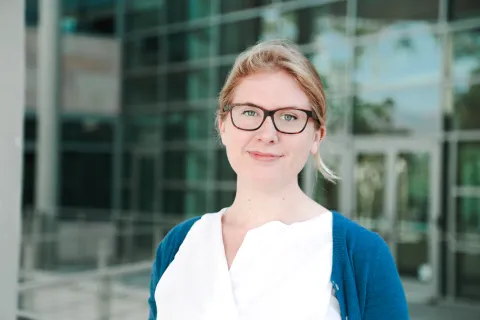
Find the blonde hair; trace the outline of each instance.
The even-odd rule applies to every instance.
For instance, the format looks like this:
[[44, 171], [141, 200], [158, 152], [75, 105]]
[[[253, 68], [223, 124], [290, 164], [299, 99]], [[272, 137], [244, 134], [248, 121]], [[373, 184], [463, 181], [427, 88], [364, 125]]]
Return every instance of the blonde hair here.
[[[219, 106], [217, 112], [217, 119], [224, 119], [227, 113], [223, 110], [224, 106], [231, 103], [234, 91], [242, 79], [248, 76], [259, 72], [268, 71], [284, 71], [295, 79], [309, 99], [313, 110], [317, 117], [316, 128], [325, 127], [326, 113], [326, 99], [321, 79], [315, 68], [312, 64], [300, 51], [293, 43], [285, 40], [269, 40], [257, 44], [240, 54], [237, 58], [219, 95]], [[339, 178], [324, 162], [318, 152], [314, 156], [316, 167], [325, 179], [333, 182]]]

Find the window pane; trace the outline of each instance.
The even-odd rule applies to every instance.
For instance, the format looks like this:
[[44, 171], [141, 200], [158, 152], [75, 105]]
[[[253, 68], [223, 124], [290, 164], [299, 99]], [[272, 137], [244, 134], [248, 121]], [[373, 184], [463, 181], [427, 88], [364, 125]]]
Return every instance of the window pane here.
[[167, 85], [168, 83], [167, 97], [169, 101], [191, 101], [193, 100], [209, 98], [213, 96], [212, 89], [211, 74], [209, 69], [202, 69], [200, 70], [194, 70], [170, 73], [167, 76]]
[[207, 210], [206, 205], [206, 192], [203, 190], [199, 191], [190, 191], [186, 192], [185, 203], [185, 214], [188, 216], [196, 216], [205, 214]]
[[154, 74], [152, 75], [142, 76], [128, 77], [125, 81], [124, 90], [125, 100], [125, 104], [146, 104], [158, 102], [160, 98], [160, 94], [159, 83], [158, 75]]
[[326, 121], [327, 133], [328, 135], [342, 132], [346, 130], [347, 124], [347, 116], [349, 112], [351, 104], [351, 97], [331, 97], [327, 94], [327, 107], [326, 111], [327, 117]]
[[[473, 299], [477, 300], [480, 299], [480, 268], [478, 267], [480, 264], [480, 255], [476, 254], [468, 253], [457, 253], [457, 266], [458, 296], [462, 298]], [[479, 239], [476, 239], [476, 241], [478, 244]], [[472, 244], [475, 246], [476, 244]]]
[[453, 55], [452, 70], [455, 80], [460, 79], [470, 80], [471, 78], [480, 79], [480, 28], [462, 32], [452, 33], [453, 51]]
[[186, 192], [183, 190], [163, 190], [163, 194], [162, 213], [169, 215], [176, 215], [183, 216], [185, 212], [185, 200]]
[[164, 164], [164, 171], [163, 176], [165, 180], [185, 181], [199, 181], [206, 180], [207, 173], [208, 155], [208, 151], [186, 150], [167, 150], [164, 155], [165, 159]]
[[480, 186], [480, 143], [476, 142], [469, 143], [463, 143], [459, 144], [458, 155], [458, 179], [457, 184], [460, 186]]
[[[333, 183], [324, 179], [320, 172], [316, 172], [317, 176], [316, 182], [315, 186], [313, 199], [328, 209], [338, 211], [339, 209], [339, 193], [340, 187], [339, 182]], [[336, 157], [332, 157], [331, 161], [326, 161], [328, 166], [332, 171], [338, 175], [340, 162], [341, 160], [339, 156], [334, 156]]]
[[217, 156], [216, 171], [216, 180], [223, 181], [236, 181], [236, 174], [231, 167], [231, 166], [228, 160], [225, 149], [224, 150], [223, 148], [216, 151]]
[[26, 141], [36, 141], [37, 131], [37, 118], [34, 116], [26, 116], [24, 119], [24, 137]]
[[218, 69], [218, 85], [217, 92], [220, 92], [224, 85], [226, 81], [232, 66], [228, 65], [226, 66], [220, 66]]
[[441, 126], [440, 101], [440, 86], [420, 86], [385, 91], [359, 90], [354, 100], [354, 121], [353, 128], [355, 133], [366, 134], [382, 133], [401, 134], [407, 134], [411, 132], [421, 132], [431, 134], [440, 131]]
[[400, 34], [394, 33], [383, 36], [379, 39], [357, 47], [355, 51], [355, 71], [354, 78], [356, 83], [360, 86], [369, 87], [386, 85], [391, 84], [403, 84], [422, 83], [428, 81], [433, 81], [440, 79], [443, 53], [440, 38], [428, 27], [423, 27]]
[[135, 31], [147, 29], [157, 27], [160, 23], [160, 18], [164, 9], [163, 6], [163, 1], [140, 1], [137, 0], [133, 1], [129, 1], [126, 8], [127, 11], [125, 17], [125, 27], [126, 31]]
[[211, 7], [212, 5], [211, 0], [189, 0], [189, 6], [188, 4], [189, 14], [190, 20], [206, 17], [210, 15], [211, 11]]
[[343, 45], [347, 42], [346, 33], [346, 1], [336, 1], [338, 2], [329, 3], [312, 7], [304, 8], [291, 12], [285, 14], [286, 18], [292, 16], [296, 26], [295, 41], [300, 44], [317, 43], [320, 47], [321, 51], [325, 51], [325, 48], [331, 49], [331, 46], [340, 43]]
[[231, 206], [234, 200], [235, 196], [235, 192], [233, 191], [217, 191], [216, 196], [216, 206], [214, 210], [217, 211], [224, 208]]
[[188, 17], [188, 0], [176, 0], [174, 1], [168, 1], [167, 4], [167, 22], [170, 23], [176, 23], [186, 21]]
[[473, 18], [480, 18], [480, 2], [476, 0], [450, 0], [449, 3], [449, 20], [455, 20]]
[[164, 52], [161, 49], [161, 43], [162, 39], [158, 36], [149, 36], [133, 40], [131, 39], [126, 40], [125, 45], [125, 65], [127, 69], [138, 67], [142, 67], [155, 66], [161, 63], [163, 59], [161, 55]]
[[213, 137], [215, 133], [213, 112], [209, 112], [210, 110], [201, 109], [199, 110], [192, 110], [173, 112], [164, 115], [165, 119], [164, 132], [164, 139], [167, 141], [177, 141], [200, 140], [204, 140], [208, 138]]
[[356, 33], [360, 35], [382, 31], [387, 29], [391, 30], [396, 29], [402, 29], [410, 27], [414, 25], [422, 25], [437, 21], [439, 14], [439, 0], [424, 0], [420, 2], [416, 0], [406, 0], [402, 1], [390, 0], [358, 0], [357, 8], [358, 12], [358, 19]]
[[224, 13], [241, 10], [248, 9], [265, 5], [271, 4], [273, 0], [229, 0], [227, 1], [221, 1], [221, 12]]
[[62, 206], [69, 207], [92, 208], [111, 208], [111, 199], [112, 155], [109, 153], [94, 153], [72, 152], [62, 152], [61, 164], [62, 162], [60, 178], [61, 179], [60, 196], [60, 202]]
[[453, 116], [454, 120], [453, 123], [455, 129], [480, 129], [480, 110], [479, 106], [480, 100], [480, 82], [476, 83], [470, 83], [461, 81], [464, 83], [459, 83], [455, 86], [454, 99], [454, 109]]
[[188, 60], [187, 41], [187, 32], [179, 32], [177, 33], [173, 33], [168, 35], [168, 62], [182, 62]]
[[211, 36], [212, 28], [208, 27], [193, 31], [181, 32], [170, 34], [168, 37], [169, 44], [168, 49], [168, 62], [183, 62], [189, 60], [199, 59], [208, 57], [210, 53]]
[[233, 54], [237, 54], [243, 51], [249, 47], [255, 44], [259, 38], [260, 32], [260, 18], [254, 18], [247, 20], [221, 25], [220, 30], [220, 37], [221, 41], [220, 46], [220, 52], [222, 55]]
[[124, 127], [124, 140], [127, 146], [132, 145], [138, 147], [142, 146], [144, 147], [156, 149], [158, 148], [160, 135], [160, 131], [162, 127], [162, 122], [160, 118], [152, 116], [144, 116], [142, 117], [137, 116], [131, 117], [125, 120]]
[[307, 57], [315, 67], [321, 78], [324, 88], [328, 92], [327, 96], [331, 94], [344, 94], [350, 86], [349, 77], [347, 77], [347, 73], [348, 63], [351, 57], [350, 50], [346, 42], [344, 46], [336, 46], [332, 44], [329, 50], [321, 50], [308, 54]]
[[63, 119], [61, 133], [63, 143], [76, 142], [85, 143], [83, 142], [100, 143], [109, 143], [113, 142], [114, 134], [114, 123], [110, 121], [91, 119]]
[[[480, 239], [480, 198], [476, 197], [462, 197], [457, 199], [457, 227], [458, 239], [457, 248], [460, 252], [457, 253], [457, 267], [458, 295], [467, 298], [480, 298], [480, 270], [478, 267], [480, 263], [480, 255], [473, 253], [478, 250]], [[472, 250], [476, 251], [470, 252]]]

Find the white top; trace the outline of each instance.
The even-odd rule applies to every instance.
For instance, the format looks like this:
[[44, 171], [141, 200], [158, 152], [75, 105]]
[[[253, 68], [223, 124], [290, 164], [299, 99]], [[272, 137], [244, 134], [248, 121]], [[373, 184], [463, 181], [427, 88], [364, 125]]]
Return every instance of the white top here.
[[206, 214], [194, 224], [180, 247], [176, 256], [159, 281], [155, 293], [158, 320], [240, 320], [289, 319], [341, 320], [338, 301], [332, 296], [332, 285], [330, 281], [332, 266], [332, 216], [331, 212], [309, 220], [288, 225], [278, 221], [269, 222], [257, 228], [248, 231], [229, 271], [226, 259], [223, 241], [221, 218], [226, 208], [217, 213]]

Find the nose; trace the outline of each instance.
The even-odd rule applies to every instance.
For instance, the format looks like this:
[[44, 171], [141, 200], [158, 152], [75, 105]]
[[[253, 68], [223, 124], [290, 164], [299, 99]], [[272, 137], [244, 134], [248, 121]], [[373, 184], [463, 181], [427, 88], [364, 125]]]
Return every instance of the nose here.
[[278, 133], [274, 126], [272, 118], [270, 116], [265, 119], [265, 120], [261, 127], [257, 130], [258, 134], [258, 140], [268, 144], [273, 144], [278, 142]]

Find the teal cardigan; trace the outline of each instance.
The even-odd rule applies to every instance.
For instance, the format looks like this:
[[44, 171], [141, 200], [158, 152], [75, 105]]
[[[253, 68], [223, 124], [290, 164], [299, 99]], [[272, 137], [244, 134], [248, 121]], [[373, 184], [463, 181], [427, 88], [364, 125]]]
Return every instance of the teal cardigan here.
[[[395, 320], [402, 320], [409, 319], [408, 309], [405, 295], [395, 263], [388, 246], [379, 235], [366, 229], [336, 212], [333, 212], [333, 265], [331, 275], [331, 280], [341, 311], [342, 320], [378, 320], [382, 319]], [[149, 303], [150, 309], [149, 320], [156, 320], [157, 312], [155, 298], [155, 291], [158, 282], [174, 257], [185, 237], [192, 226], [200, 217], [196, 217], [185, 221], [174, 227], [161, 242], [156, 251], [156, 255], [151, 274]]]

